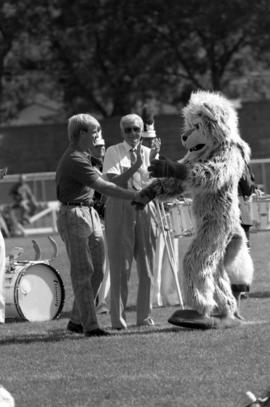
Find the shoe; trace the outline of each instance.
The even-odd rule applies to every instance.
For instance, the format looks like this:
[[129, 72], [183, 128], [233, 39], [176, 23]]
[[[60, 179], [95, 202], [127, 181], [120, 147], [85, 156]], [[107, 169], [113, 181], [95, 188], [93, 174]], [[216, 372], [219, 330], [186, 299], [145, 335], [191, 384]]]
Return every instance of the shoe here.
[[155, 323], [151, 317], [149, 317], [145, 319], [141, 322], [139, 322], [138, 321], [137, 326], [154, 326], [155, 324]]
[[85, 331], [85, 336], [90, 337], [94, 336], [98, 337], [103, 336], [108, 336], [112, 335], [108, 332], [100, 328], [97, 328], [90, 331], [86, 332]]
[[117, 325], [112, 325], [112, 329], [117, 330], [126, 330], [128, 327], [126, 321], [125, 322], [124, 318], [121, 317], [120, 320]]
[[126, 328], [128, 327], [121, 326], [123, 327], [113, 327], [111, 328], [118, 331], [122, 331], [123, 329], [123, 331], [128, 329]]
[[74, 333], [78, 333], [79, 334], [83, 333], [83, 328], [81, 324], [78, 324], [71, 321], [69, 321], [66, 329], [70, 332]]

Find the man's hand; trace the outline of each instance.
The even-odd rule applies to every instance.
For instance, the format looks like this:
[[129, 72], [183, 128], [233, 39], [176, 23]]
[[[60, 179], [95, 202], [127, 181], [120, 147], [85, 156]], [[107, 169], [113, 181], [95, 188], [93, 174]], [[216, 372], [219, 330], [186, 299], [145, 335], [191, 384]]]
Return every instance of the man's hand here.
[[144, 208], [151, 200], [148, 196], [140, 192], [139, 191], [136, 196], [131, 203], [132, 206], [136, 206], [135, 207], [136, 210], [140, 210], [144, 209]]
[[135, 168], [137, 171], [140, 168], [143, 162], [143, 151], [141, 147], [141, 143], [138, 143], [138, 144], [135, 150], [134, 151], [134, 155], [136, 156], [136, 160], [134, 160], [134, 165], [133, 163], [132, 168]]
[[171, 177], [178, 178], [183, 180], [186, 179], [187, 175], [187, 169], [185, 165], [180, 163], [175, 162], [165, 157], [163, 157], [158, 160], [153, 160], [148, 168], [148, 170], [150, 174], [150, 176], [157, 178], [167, 177], [167, 178]]

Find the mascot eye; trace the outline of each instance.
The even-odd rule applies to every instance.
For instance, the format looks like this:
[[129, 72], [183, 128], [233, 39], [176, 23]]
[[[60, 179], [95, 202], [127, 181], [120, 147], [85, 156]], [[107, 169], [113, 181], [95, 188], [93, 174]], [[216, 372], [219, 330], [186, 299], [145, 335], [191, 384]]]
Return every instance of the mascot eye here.
[[200, 128], [198, 123], [196, 123], [195, 125], [194, 123], [194, 127], [196, 130], [200, 130], [198, 129]]

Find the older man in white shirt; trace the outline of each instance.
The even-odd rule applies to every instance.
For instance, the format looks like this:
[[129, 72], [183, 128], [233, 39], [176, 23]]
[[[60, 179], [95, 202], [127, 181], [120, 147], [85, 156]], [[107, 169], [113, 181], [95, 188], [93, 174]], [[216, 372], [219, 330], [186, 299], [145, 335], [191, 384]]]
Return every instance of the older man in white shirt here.
[[[111, 279], [111, 321], [113, 329], [127, 329], [127, 324], [125, 311], [128, 297], [128, 284], [133, 258], [135, 258], [137, 264], [138, 280], [137, 307], [137, 326], [153, 326], [154, 322], [151, 317], [151, 290], [156, 238], [156, 227], [150, 212], [154, 210], [153, 203], [148, 204], [142, 211], [138, 211], [130, 204], [121, 199], [109, 198], [106, 203], [105, 218], [105, 229], [107, 240]], [[143, 128], [143, 122], [140, 116], [132, 113], [121, 118], [120, 127], [123, 140], [122, 142], [108, 148], [105, 155], [103, 171], [109, 179], [124, 188], [132, 188], [140, 190], [150, 182], [147, 168], [150, 164], [150, 149], [140, 144]]]

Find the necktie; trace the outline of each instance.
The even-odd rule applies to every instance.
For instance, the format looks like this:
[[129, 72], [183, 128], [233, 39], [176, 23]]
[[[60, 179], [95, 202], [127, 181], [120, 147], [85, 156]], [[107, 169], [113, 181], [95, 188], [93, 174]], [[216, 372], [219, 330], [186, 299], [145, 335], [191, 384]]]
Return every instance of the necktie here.
[[[131, 185], [133, 189], [137, 190], [141, 190], [141, 177], [139, 172], [138, 171], [134, 173], [131, 179]], [[130, 149], [130, 155], [131, 165], [133, 165], [136, 161], [137, 160], [137, 156], [134, 149]]]

